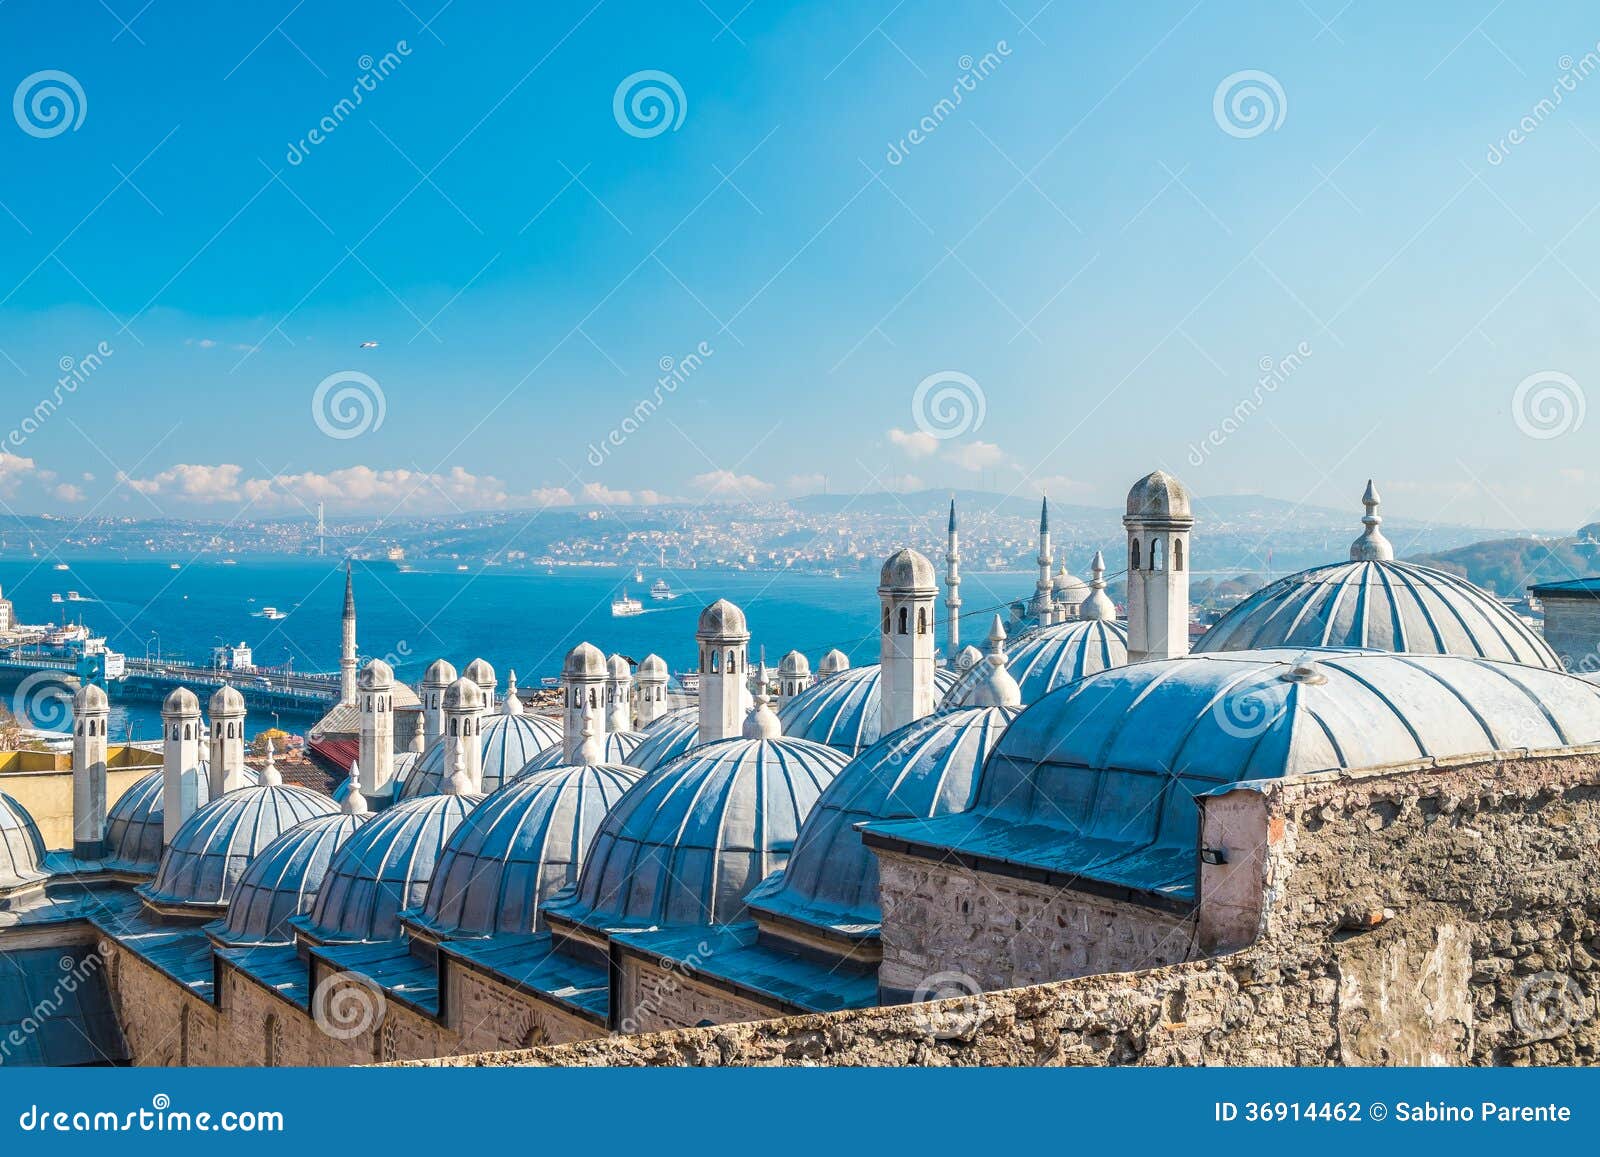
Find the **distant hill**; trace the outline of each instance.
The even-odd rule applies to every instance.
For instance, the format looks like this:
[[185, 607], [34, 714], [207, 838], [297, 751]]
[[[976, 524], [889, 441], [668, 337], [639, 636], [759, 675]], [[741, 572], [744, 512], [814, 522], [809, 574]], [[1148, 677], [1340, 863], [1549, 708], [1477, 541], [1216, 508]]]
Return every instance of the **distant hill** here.
[[1580, 533], [1579, 537], [1545, 540], [1514, 538], [1483, 541], [1436, 553], [1409, 556], [1408, 560], [1441, 569], [1461, 576], [1504, 597], [1519, 597], [1528, 585], [1584, 577], [1600, 573], [1600, 542], [1595, 542], [1593, 534]]

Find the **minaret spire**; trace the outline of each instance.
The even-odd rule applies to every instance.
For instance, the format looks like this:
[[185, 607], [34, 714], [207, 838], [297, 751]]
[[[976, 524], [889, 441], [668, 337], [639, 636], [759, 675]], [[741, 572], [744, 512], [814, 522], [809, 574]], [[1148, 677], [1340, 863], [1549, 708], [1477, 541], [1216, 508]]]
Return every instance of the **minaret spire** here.
[[1048, 499], [1045, 495], [1041, 501], [1037, 562], [1039, 572], [1034, 599], [1033, 613], [1038, 617], [1040, 625], [1049, 625], [1052, 619], [1052, 570], [1053, 562], [1048, 513]]
[[956, 501], [953, 493], [950, 502], [947, 535], [947, 547], [945, 559], [947, 567], [945, 595], [947, 650], [948, 659], [952, 664], [960, 650], [959, 633], [960, 608], [962, 604], [960, 596], [960, 578], [959, 567], [960, 559]]
[[356, 613], [353, 592], [353, 580], [351, 563], [347, 560], [345, 592], [341, 623], [341, 647], [340, 670], [341, 704], [352, 704], [356, 702], [357, 660], [356, 631]]
[[1380, 530], [1381, 516], [1377, 513], [1381, 500], [1371, 479], [1369, 479], [1362, 499], [1365, 511], [1362, 521], [1364, 528], [1362, 535], [1351, 544], [1350, 559], [1354, 561], [1388, 561], [1394, 558], [1393, 546]]

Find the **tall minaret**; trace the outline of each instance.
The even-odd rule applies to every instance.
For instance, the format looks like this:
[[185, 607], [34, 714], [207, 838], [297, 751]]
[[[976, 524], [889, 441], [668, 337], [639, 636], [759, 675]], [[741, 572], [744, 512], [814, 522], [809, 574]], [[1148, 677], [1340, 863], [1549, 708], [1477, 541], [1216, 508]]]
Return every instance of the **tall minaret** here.
[[613, 732], [625, 732], [633, 730], [631, 696], [633, 679], [628, 660], [619, 654], [613, 654], [607, 661], [608, 672], [606, 686], [607, 716], [607, 730]]
[[699, 654], [699, 720], [698, 739], [700, 743], [741, 736], [743, 727], [742, 690], [748, 667], [747, 654], [750, 635], [743, 611], [726, 599], [719, 599], [701, 612], [696, 635]]
[[74, 730], [72, 758], [73, 806], [73, 853], [78, 860], [97, 860], [104, 856], [107, 815], [107, 779], [108, 749], [107, 730], [109, 707], [107, 693], [95, 683], [85, 683], [73, 697]]
[[959, 594], [960, 582], [959, 567], [960, 559], [957, 524], [956, 502], [953, 494], [950, 502], [947, 534], [946, 567], [946, 592], [945, 596], [947, 659], [953, 664], [960, 650], [959, 633], [959, 620], [962, 601]]
[[362, 671], [358, 683], [359, 709], [359, 748], [360, 790], [367, 796], [376, 798], [388, 789], [394, 777], [394, 679], [392, 667], [382, 659], [372, 659]]
[[442, 658], [434, 661], [426, 670], [421, 686], [422, 692], [424, 748], [431, 747], [434, 741], [444, 734], [443, 696], [446, 690], [458, 677], [457, 671], [451, 663]]
[[638, 666], [636, 680], [637, 695], [636, 712], [637, 726], [642, 729], [668, 711], [666, 694], [669, 677], [667, 666], [664, 660], [653, 653], [644, 658]]
[[604, 695], [607, 667], [603, 654], [591, 644], [583, 642], [568, 653], [564, 661], [562, 676], [564, 708], [563, 731], [563, 762], [570, 765], [577, 762], [586, 729], [599, 738], [606, 733]]
[[1039, 576], [1031, 609], [1032, 613], [1038, 617], [1040, 626], [1049, 625], [1052, 620], [1053, 603], [1052, 596], [1052, 571], [1053, 560], [1048, 519], [1048, 500], [1045, 496], [1041, 502], [1041, 510], [1038, 539], [1038, 555], [1036, 560], [1039, 570]]
[[169, 844], [187, 819], [198, 808], [200, 799], [200, 712], [197, 697], [185, 687], [178, 687], [167, 696], [162, 708], [164, 738], [163, 753], [163, 845]]
[[352, 705], [356, 702], [357, 664], [356, 617], [351, 563], [347, 561], [346, 574], [346, 583], [341, 623], [341, 649], [340, 668], [341, 704]]
[[474, 680], [463, 676], [450, 685], [442, 698], [445, 717], [444, 766], [461, 772], [470, 786], [467, 790], [476, 792], [481, 781], [482, 754], [481, 749], [481, 720], [484, 708], [482, 688]]
[[1366, 512], [1362, 520], [1364, 527], [1362, 535], [1351, 544], [1350, 559], [1354, 561], [1391, 561], [1394, 556], [1392, 545], [1379, 528], [1383, 518], [1377, 513], [1381, 500], [1375, 489], [1373, 481], [1369, 479], [1362, 500]]
[[1090, 593], [1079, 609], [1079, 618], [1087, 620], [1113, 621], [1116, 617], [1115, 605], [1106, 593], [1105, 566], [1102, 551], [1096, 550], [1091, 567]]
[[880, 575], [880, 734], [884, 736], [917, 719], [932, 713], [934, 706], [934, 655], [933, 620], [938, 593], [935, 573], [929, 559], [908, 547], [895, 553], [884, 563]]
[[241, 693], [230, 685], [225, 684], [212, 695], [209, 703], [210, 727], [209, 799], [214, 799], [245, 785], [245, 735], [246, 705]]
[[1194, 523], [1189, 496], [1182, 483], [1159, 469], [1137, 482], [1129, 492], [1124, 523], [1128, 536], [1128, 657], [1130, 663], [1183, 656], [1189, 651], [1189, 536]]

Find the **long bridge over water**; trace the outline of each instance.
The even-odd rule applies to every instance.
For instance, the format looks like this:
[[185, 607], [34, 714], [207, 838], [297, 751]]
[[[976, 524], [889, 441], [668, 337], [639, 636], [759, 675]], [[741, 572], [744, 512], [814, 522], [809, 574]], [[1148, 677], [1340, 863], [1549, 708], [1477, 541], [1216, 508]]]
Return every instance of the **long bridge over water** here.
[[[107, 682], [113, 700], [161, 703], [171, 691], [183, 685], [195, 693], [203, 704], [212, 692], [227, 682], [240, 691], [251, 711], [319, 717], [339, 700], [339, 680], [336, 675], [296, 674], [275, 670], [243, 670], [128, 657], [124, 677]], [[80, 683], [76, 659], [13, 652], [0, 654], [0, 680], [15, 683], [40, 673], [58, 677], [63, 687], [74, 691]]]

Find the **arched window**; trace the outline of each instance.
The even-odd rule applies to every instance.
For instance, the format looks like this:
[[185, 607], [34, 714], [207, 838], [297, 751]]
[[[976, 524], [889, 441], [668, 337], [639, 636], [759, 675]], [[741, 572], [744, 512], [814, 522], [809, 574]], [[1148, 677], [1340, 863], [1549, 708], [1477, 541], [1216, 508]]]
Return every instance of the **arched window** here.
[[387, 713], [387, 696], [378, 696], [378, 709], [380, 713]]
[[917, 614], [917, 633], [919, 636], [927, 634], [928, 625], [927, 616], [927, 609], [919, 606]]
[[1162, 556], [1162, 543], [1160, 539], [1153, 539], [1150, 546], [1149, 565], [1149, 570], [1153, 572], [1164, 569], [1164, 564]]
[[591, 708], [599, 707], [598, 692], [596, 688], [591, 687], [589, 691], [588, 704]]
[[710, 669], [711, 673], [720, 673], [720, 651], [712, 651], [710, 659]]
[[891, 626], [890, 609], [886, 603], [882, 610], [882, 634], [890, 634]]
[[453, 737], [459, 737], [459, 721], [456, 717], [452, 717], [450, 721], [450, 735]]
[[186, 723], [183, 728], [183, 740], [189, 740], [193, 738], [192, 731], [192, 725]]
[[728, 673], [732, 674], [737, 673], [738, 669], [737, 652], [731, 649], [727, 653], [727, 664], [726, 669]]
[[1131, 540], [1130, 557], [1130, 570], [1135, 571], [1139, 569], [1141, 564], [1140, 555], [1140, 542], [1136, 539]]
[[[83, 720], [79, 720], [76, 729], [76, 733], [81, 736], [86, 734]], [[92, 734], [92, 731], [88, 733]]]
[[1183, 551], [1183, 545], [1182, 540], [1174, 540], [1173, 545], [1173, 570], [1181, 572], [1184, 568]]
[[903, 635], [908, 633], [908, 608], [902, 606], [899, 610], [898, 619], [898, 633]]
[[366, 698], [365, 706], [367, 711], [371, 712], [373, 709], [373, 697], [369, 694]]
[[278, 1016], [274, 1013], [269, 1013], [265, 1019], [264, 1030], [264, 1064], [269, 1067], [275, 1067], [280, 1064], [281, 1044], [281, 1026]]

